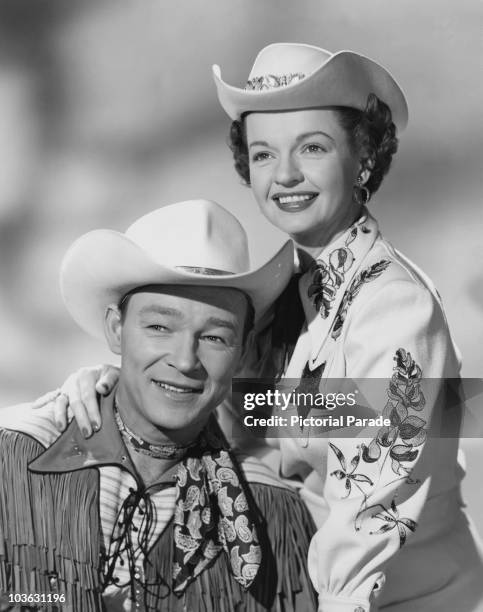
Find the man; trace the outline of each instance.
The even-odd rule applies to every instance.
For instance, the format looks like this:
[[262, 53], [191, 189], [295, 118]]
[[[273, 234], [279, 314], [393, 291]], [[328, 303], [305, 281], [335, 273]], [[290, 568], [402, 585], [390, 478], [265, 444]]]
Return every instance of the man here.
[[266, 265], [249, 272], [246, 233], [232, 214], [210, 201], [176, 203], [140, 218], [124, 234], [106, 230], [91, 231], [72, 245], [62, 263], [60, 283], [64, 300], [73, 319], [90, 334], [105, 338], [112, 351], [121, 356], [120, 379], [113, 392], [101, 400], [102, 426], [87, 440], [74, 421], [60, 437], [52, 418], [27, 406], [2, 412], [0, 436], [0, 591], [8, 604], [79, 612], [95, 610], [314, 610], [316, 606], [305, 563], [313, 524], [299, 497], [255, 458], [232, 453], [212, 413], [230, 391], [231, 381], [241, 364], [251, 326], [283, 290], [291, 274], [293, 252], [288, 242]]

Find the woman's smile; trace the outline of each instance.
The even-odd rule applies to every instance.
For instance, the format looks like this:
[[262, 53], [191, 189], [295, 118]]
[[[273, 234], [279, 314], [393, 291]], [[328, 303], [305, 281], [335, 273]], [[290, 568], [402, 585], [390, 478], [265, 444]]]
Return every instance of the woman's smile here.
[[319, 194], [316, 192], [280, 192], [272, 195], [272, 199], [280, 209], [285, 212], [292, 213], [303, 211], [313, 204]]

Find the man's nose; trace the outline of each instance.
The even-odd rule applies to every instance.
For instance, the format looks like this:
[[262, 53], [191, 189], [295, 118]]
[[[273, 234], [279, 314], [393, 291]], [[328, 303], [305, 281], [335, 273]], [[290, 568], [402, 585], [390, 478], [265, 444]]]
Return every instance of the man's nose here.
[[274, 178], [276, 183], [285, 187], [292, 187], [300, 183], [304, 180], [304, 176], [300, 168], [291, 155], [280, 158], [278, 165], [277, 165]]
[[199, 369], [200, 363], [198, 352], [199, 342], [197, 338], [190, 334], [177, 334], [172, 343], [170, 352], [168, 356], [168, 364], [185, 374], [191, 373]]

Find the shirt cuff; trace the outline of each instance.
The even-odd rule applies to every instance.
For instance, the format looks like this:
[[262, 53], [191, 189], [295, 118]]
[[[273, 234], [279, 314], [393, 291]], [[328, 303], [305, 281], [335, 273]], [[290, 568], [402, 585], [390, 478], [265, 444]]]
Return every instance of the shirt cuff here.
[[318, 612], [371, 612], [371, 604], [367, 601], [354, 599], [319, 597], [319, 603]]

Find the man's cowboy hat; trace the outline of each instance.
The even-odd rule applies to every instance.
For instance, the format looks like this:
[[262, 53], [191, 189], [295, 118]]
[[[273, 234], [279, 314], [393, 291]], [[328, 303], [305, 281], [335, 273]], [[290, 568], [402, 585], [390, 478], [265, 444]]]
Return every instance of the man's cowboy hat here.
[[110, 304], [118, 304], [124, 296], [135, 288], [153, 284], [198, 285], [237, 288], [251, 297], [257, 319], [280, 294], [287, 284], [293, 271], [293, 245], [289, 240], [267, 263], [255, 270], [250, 270], [247, 236], [239, 221], [219, 204], [204, 200], [192, 200], [173, 204], [156, 210], [140, 218], [129, 227], [125, 234], [110, 230], [96, 230], [83, 235], [69, 248], [62, 262], [60, 277], [61, 292], [70, 314], [81, 327], [94, 336], [103, 337], [103, 325], [106, 308]]
[[239, 119], [243, 113], [250, 112], [280, 111], [332, 106], [344, 106], [364, 110], [366, 106], [368, 95], [373, 93], [391, 108], [393, 121], [399, 130], [405, 129], [408, 118], [408, 109], [404, 94], [395, 80], [385, 68], [365, 56], [349, 51], [341, 51], [334, 53], [311, 45], [291, 43], [278, 43], [267, 46], [259, 52], [249, 76], [246, 87], [242, 89], [229, 85], [222, 80], [219, 66], [213, 65], [213, 73], [220, 103], [231, 119]]

